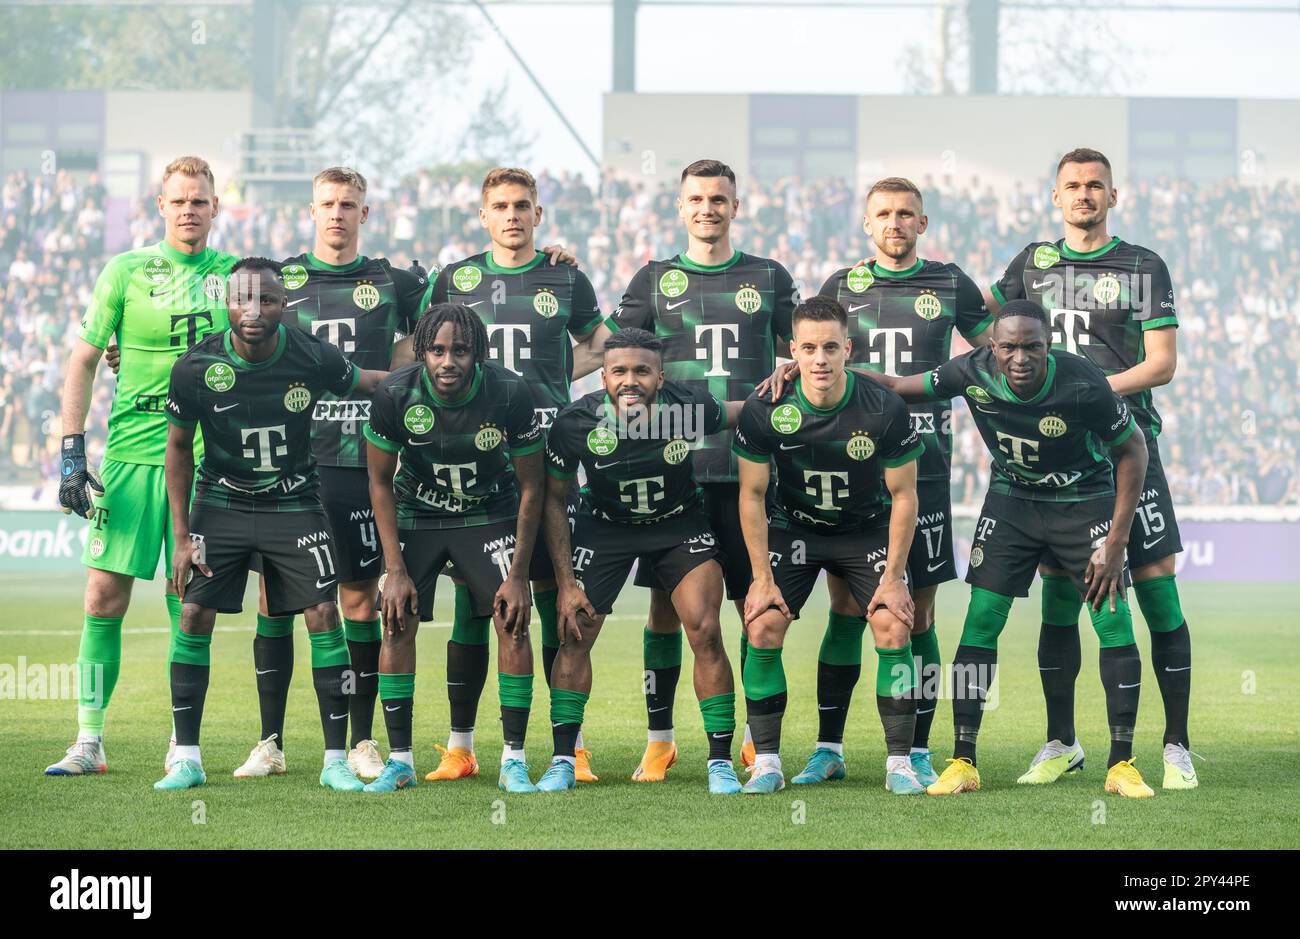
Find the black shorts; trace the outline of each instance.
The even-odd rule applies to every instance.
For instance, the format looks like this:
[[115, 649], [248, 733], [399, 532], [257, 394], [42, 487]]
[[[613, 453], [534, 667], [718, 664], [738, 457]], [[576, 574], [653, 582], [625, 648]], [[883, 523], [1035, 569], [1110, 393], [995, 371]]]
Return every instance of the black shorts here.
[[190, 520], [191, 538], [200, 543], [202, 556], [214, 575], [209, 579], [196, 570], [183, 599], [223, 613], [240, 613], [253, 554], [260, 555], [269, 616], [289, 615], [335, 598], [338, 579], [332, 536], [324, 508], [286, 512], [251, 512], [196, 503], [192, 508]]
[[[545, 523], [543, 518], [539, 523], [528, 573], [529, 581], [553, 581], [555, 577], [553, 564], [545, 536]], [[566, 507], [571, 535], [574, 527], [577, 509], [577, 490], [574, 486], [566, 502]], [[460, 580], [464, 579], [453, 564], [449, 564], [444, 572], [447, 576]]]
[[634, 561], [639, 561], [639, 568], [653, 572], [656, 586], [671, 593], [685, 576], [700, 565], [718, 557], [716, 538], [701, 515], [672, 517], [656, 523], [632, 525], [606, 521], [587, 514], [578, 514], [572, 537], [572, 553], [574, 574], [597, 614], [608, 614], [626, 581]]
[[399, 538], [404, 563], [417, 591], [420, 622], [432, 620], [437, 577], [449, 563], [455, 565], [457, 578], [464, 581], [470, 594], [473, 617], [490, 616], [493, 611], [493, 599], [509, 572], [515, 543], [516, 520], [510, 519], [488, 524], [448, 529], [399, 529]]
[[987, 493], [975, 531], [966, 581], [973, 586], [1010, 596], [1026, 597], [1039, 563], [1064, 570], [1082, 593], [1085, 589], [1082, 578], [1094, 550], [1105, 541], [1113, 514], [1114, 496], [1108, 496], [1081, 502], [1044, 502]]
[[913, 590], [931, 587], [957, 578], [952, 527], [950, 484], [948, 480], [918, 482], [918, 520], [908, 559], [908, 579]]
[[382, 547], [379, 542], [368, 490], [368, 471], [364, 468], [349, 468], [320, 466], [318, 470], [320, 481], [320, 495], [330, 521], [336, 550], [340, 584], [375, 579], [382, 573]]
[[793, 616], [797, 619], [822, 569], [844, 580], [864, 613], [878, 586], [886, 565], [889, 532], [887, 524], [863, 531], [832, 534], [820, 533], [802, 526], [769, 529], [768, 546], [774, 580]]
[[[722, 566], [727, 600], [744, 600], [752, 578], [752, 569], [739, 518], [739, 484], [729, 482], [701, 484], [704, 514], [717, 542], [718, 560]], [[638, 586], [663, 590], [663, 586], [656, 578], [654, 570], [650, 565], [640, 565], [634, 583]], [[769, 490], [769, 503], [773, 491]]]
[[1141, 493], [1130, 532], [1128, 548], [1128, 561], [1131, 569], [1144, 567], [1184, 550], [1168, 484], [1163, 468], [1157, 442], [1154, 438], [1147, 438], [1149, 462]]

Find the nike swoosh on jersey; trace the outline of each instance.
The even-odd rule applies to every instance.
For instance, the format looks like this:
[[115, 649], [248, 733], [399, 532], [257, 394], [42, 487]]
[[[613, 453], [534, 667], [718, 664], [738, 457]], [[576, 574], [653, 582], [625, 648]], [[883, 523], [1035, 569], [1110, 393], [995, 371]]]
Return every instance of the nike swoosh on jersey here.
[[710, 550], [707, 546], [704, 548], [689, 548], [687, 553], [701, 553]]
[[222, 406], [214, 405], [213, 409], [214, 413], [220, 413], [239, 406], [238, 401], [237, 403]]
[[938, 562], [937, 564], [927, 564], [927, 572], [933, 572], [939, 569], [944, 566], [947, 562], [946, 560]]
[[332, 578], [324, 581], [318, 580], [316, 583], [316, 588], [321, 589], [335, 583], [335, 579]]
[[435, 441], [431, 440], [421, 441], [409, 440], [407, 445], [414, 446], [426, 446], [431, 444]]
[[1050, 281], [1044, 280], [1045, 281], [1031, 283], [1031, 289], [1039, 289], [1043, 287], [1048, 285]]
[[1143, 549], [1148, 550], [1168, 536], [1160, 536], [1160, 537], [1150, 542], [1143, 541]]
[[286, 303], [285, 306], [290, 307], [303, 302], [309, 299], [309, 297], [303, 297]]
[[984, 407], [980, 405], [976, 405], [976, 409], [983, 413], [997, 415], [999, 412], [995, 410], [991, 410]]
[[368, 559], [364, 559], [359, 562], [359, 567], [365, 567], [379, 559], [379, 555], [377, 555]]
[[462, 305], [472, 308], [486, 301], [479, 300], [468, 303]]
[[611, 467], [617, 464], [620, 461], [616, 461], [604, 464], [598, 463], [594, 463], [593, 466], [594, 469], [598, 470]]
[[665, 303], [665, 311], [670, 311], [682, 305], [690, 302], [689, 297], [688, 299], [679, 301], [675, 303]]
[[852, 313], [862, 309], [867, 308], [871, 304], [861, 304], [863, 305], [849, 306], [847, 309], [846, 313]]
[[786, 451], [800, 448], [804, 446], [803, 444], [791, 445], [780, 444], [779, 447], [781, 450]]

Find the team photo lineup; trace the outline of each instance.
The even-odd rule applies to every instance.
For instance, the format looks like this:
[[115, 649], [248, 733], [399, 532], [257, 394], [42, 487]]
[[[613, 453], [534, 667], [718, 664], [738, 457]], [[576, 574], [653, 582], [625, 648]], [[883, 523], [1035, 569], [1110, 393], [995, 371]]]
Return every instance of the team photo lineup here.
[[[324, 748], [318, 784], [328, 790], [388, 792], [479, 777], [479, 755], [497, 743], [479, 718], [495, 641], [501, 749], [496, 788], [507, 794], [581, 790], [608, 774], [663, 784], [680, 757], [672, 719], [686, 641], [705, 740], [682, 750], [703, 765], [708, 794], [772, 794], [788, 786], [867, 785], [898, 795], [947, 796], [1054, 784], [1086, 764], [1074, 719], [1084, 610], [1099, 642], [1098, 671], [1108, 739], [1101, 792], [1138, 799], [1199, 787], [1188, 730], [1193, 660], [1174, 564], [1183, 546], [1159, 445], [1162, 419], [1153, 390], [1173, 380], [1178, 358], [1176, 288], [1160, 255], [1111, 233], [1107, 220], [1119, 197], [1108, 156], [1088, 147], [1062, 150], [1050, 193], [1061, 237], [1025, 245], [994, 284], [979, 285], [955, 264], [925, 259], [926, 193], [904, 176], [882, 176], [860, 196], [873, 254], [806, 287], [778, 259], [747, 254], [730, 232], [746, 201], [728, 164], [705, 157], [681, 168], [676, 203], [682, 251], [634, 271], [613, 310], [603, 310], [578, 251], [534, 242], [546, 208], [527, 169], [497, 167], [483, 177], [476, 210], [490, 246], [459, 261], [404, 268], [363, 252], [368, 180], [346, 165], [322, 169], [311, 182], [312, 251], [284, 259], [234, 256], [207, 244], [221, 201], [207, 161], [179, 156], [164, 169], [157, 204], [165, 239], [113, 257], [99, 273], [68, 362], [61, 402], [59, 505], [89, 523], [75, 742], [44, 773], [63, 778], [107, 773], [113, 696], [123, 658], [122, 624], [132, 597], [162, 581], [171, 628], [165, 664], [173, 730], [159, 739], [160, 791], [201, 788], [213, 774], [246, 780], [289, 773], [284, 747], [298, 613], [305, 623]], [[1020, 777], [981, 779], [977, 746], [984, 710], [995, 705], [999, 639], [1016, 598], [1027, 598], [1038, 574], [1042, 606], [1037, 658], [1046, 726]], [[599, 741], [582, 732], [605, 674], [591, 653], [634, 573], [650, 598], [643, 631], [645, 750], [636, 767], [598, 764]], [[242, 766], [205, 765], [200, 739], [221, 615], [242, 612], [251, 572], [259, 596], [252, 653], [260, 730]], [[961, 585], [952, 509], [954, 407], [975, 426], [991, 466]], [[449, 725], [432, 767], [413, 731], [417, 679], [428, 688], [446, 684]], [[455, 599], [444, 674], [417, 659], [416, 637], [448, 590]], [[101, 465], [88, 459], [86, 426], [101, 358], [116, 375]], [[783, 651], [788, 630], [820, 633], [814, 685], [787, 685]], [[876, 734], [862, 701], [848, 724], [857, 686], [873, 687], [886, 765], [848, 762], [844, 740]], [[552, 733], [550, 756], [529, 761], [525, 747], [539, 670]], [[816, 739], [781, 740], [789, 694], [816, 701]], [[935, 607], [941, 586], [966, 608], [960, 631], [937, 636]], [[1159, 700], [1164, 724], [1137, 720], [1143, 682]], [[930, 739], [939, 709], [951, 712], [953, 741]], [[824, 624], [799, 615], [814, 595], [829, 608]], [[1149, 656], [1139, 654], [1135, 612], [1149, 631]], [[732, 615], [741, 626], [739, 647], [723, 638]]]

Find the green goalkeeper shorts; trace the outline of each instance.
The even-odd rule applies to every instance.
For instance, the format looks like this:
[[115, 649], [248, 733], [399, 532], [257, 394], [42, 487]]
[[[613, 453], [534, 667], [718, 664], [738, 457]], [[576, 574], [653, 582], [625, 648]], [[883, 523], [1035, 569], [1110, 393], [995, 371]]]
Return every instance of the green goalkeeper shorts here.
[[163, 556], [165, 576], [169, 576], [173, 549], [172, 532], [163, 466], [128, 463], [105, 458], [101, 468], [101, 479], [105, 489], [104, 495], [94, 495], [94, 505], [81, 562], [88, 567], [127, 575], [151, 581], [157, 574], [160, 552]]

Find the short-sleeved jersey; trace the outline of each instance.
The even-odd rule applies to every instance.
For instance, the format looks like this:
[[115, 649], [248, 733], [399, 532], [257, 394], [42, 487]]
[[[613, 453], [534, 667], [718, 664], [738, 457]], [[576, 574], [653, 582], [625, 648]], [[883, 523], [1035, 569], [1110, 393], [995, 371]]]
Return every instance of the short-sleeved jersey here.
[[457, 400], [446, 400], [435, 392], [423, 362], [416, 362], [391, 372], [376, 390], [364, 436], [378, 448], [400, 454], [400, 466], [394, 482], [399, 528], [424, 530], [473, 527], [518, 517], [518, 487], [511, 459], [539, 451], [545, 441], [527, 382], [494, 362], [478, 364], [469, 389]]
[[1101, 370], [1082, 356], [1051, 349], [1044, 384], [1031, 399], [1020, 399], [1009, 387], [988, 346], [949, 360], [925, 376], [927, 389], [935, 398], [950, 399], [961, 395], [966, 399], [977, 427], [993, 459], [989, 492], [1035, 501], [1064, 502], [1082, 501], [1113, 494], [1112, 465], [1105, 449], [1122, 443], [1137, 428], [1126, 401], [1112, 391]]
[[586, 395], [560, 411], [549, 432], [547, 444], [547, 467], [549, 475], [562, 480], [572, 479], [582, 465], [588, 481], [581, 494], [580, 511], [608, 521], [635, 524], [655, 522], [699, 509], [701, 497], [690, 455], [693, 448], [725, 426], [725, 411], [721, 402], [710, 394], [680, 383], [666, 381], [652, 406], [622, 420], [604, 389]]
[[773, 461], [777, 469], [776, 505], [770, 522], [773, 527], [788, 528], [793, 522], [828, 534], [856, 532], [879, 525], [889, 510], [883, 470], [920, 459], [924, 448], [906, 404], [899, 396], [868, 378], [859, 377], [848, 371], [844, 396], [830, 408], [815, 407], [804, 396], [800, 378], [786, 387], [779, 401], [752, 395], [744, 403], [731, 448], [739, 458], [762, 463]]
[[298, 511], [319, 508], [319, 481], [310, 441], [312, 406], [326, 391], [341, 395], [354, 390], [361, 373], [335, 346], [301, 331], [280, 324], [275, 351], [263, 362], [248, 362], [233, 347], [230, 329], [209, 336], [180, 358], [173, 367], [165, 418], [183, 427], [201, 426], [204, 437], [204, 453], [199, 468], [194, 502], [248, 511]]
[[[987, 328], [991, 320], [978, 287], [957, 265], [921, 259], [904, 271], [891, 271], [871, 261], [837, 271], [826, 282], [819, 293], [838, 301], [848, 314], [849, 337], [853, 343], [851, 363], [857, 367], [896, 376], [924, 374], [949, 359], [954, 328], [969, 340]], [[912, 420], [926, 449], [917, 468], [919, 480], [949, 480], [951, 469], [951, 410], [947, 402], [911, 405]]]
[[[654, 333], [664, 341], [663, 361], [666, 377], [723, 401], [743, 401], [774, 369], [776, 356], [787, 351], [793, 310], [799, 301], [790, 273], [776, 261], [736, 252], [729, 261], [712, 267], [695, 264], [682, 254], [670, 259], [650, 262], [635, 274], [618, 307], [607, 322], [611, 329], [638, 327]], [[694, 455], [696, 478], [701, 482], [735, 482], [739, 477], [728, 434], [708, 439]]]
[[[105, 457], [122, 462], [151, 465], [164, 465], [167, 434], [164, 410], [172, 367], [180, 356], [210, 333], [227, 328], [226, 278], [239, 257], [209, 248], [195, 255], [183, 254], [165, 242], [117, 255], [108, 262], [96, 281], [93, 297], [81, 321], [78, 337], [103, 350], [115, 336], [122, 355], [109, 418]], [[196, 439], [196, 460], [203, 450]]]
[[[387, 259], [360, 257], [348, 265], [329, 265], [309, 253], [285, 260], [282, 274], [288, 298], [283, 322], [308, 332], [336, 346], [361, 369], [388, 371], [396, 338], [410, 333], [429, 300], [432, 288], [428, 278], [411, 271], [393, 268]], [[371, 404], [367, 397], [338, 397], [327, 393], [314, 405], [311, 441], [319, 464], [326, 466], [356, 468], [365, 466], [366, 449], [361, 429]]]
[[569, 403], [573, 360], [570, 337], [580, 340], [590, 334], [601, 321], [594, 289], [586, 275], [569, 264], [550, 265], [542, 251], [521, 267], [504, 268], [494, 262], [490, 250], [446, 266], [434, 280], [433, 301], [465, 304], [476, 312], [487, 328], [491, 359], [527, 381], [534, 396], [542, 427], [548, 427], [560, 409]]
[[[1143, 331], [1178, 324], [1171, 278], [1165, 263], [1154, 251], [1113, 238], [1107, 245], [1090, 252], [1074, 252], [1062, 241], [1031, 243], [1016, 256], [991, 291], [1000, 304], [1016, 299], [1030, 299], [1042, 306], [1052, 318], [1052, 347], [1083, 355], [1109, 375], [1132, 368], [1144, 359]], [[1138, 427], [1151, 436], [1160, 434], [1161, 420], [1149, 389], [1127, 397]]]

